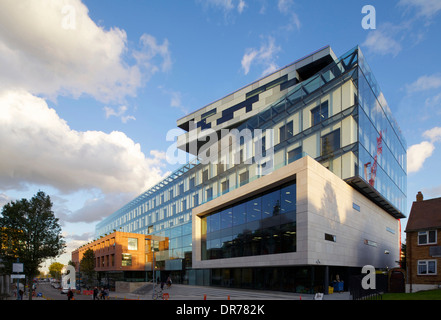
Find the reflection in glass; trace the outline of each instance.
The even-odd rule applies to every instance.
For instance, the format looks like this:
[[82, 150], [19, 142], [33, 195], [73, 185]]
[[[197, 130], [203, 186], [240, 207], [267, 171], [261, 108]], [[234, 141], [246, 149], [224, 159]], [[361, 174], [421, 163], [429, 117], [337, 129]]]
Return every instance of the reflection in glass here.
[[207, 228], [201, 227], [202, 237], [201, 255], [203, 260], [271, 254], [296, 251], [296, 186], [295, 181], [275, 189], [207, 216], [202, 219], [202, 227], [207, 223]]

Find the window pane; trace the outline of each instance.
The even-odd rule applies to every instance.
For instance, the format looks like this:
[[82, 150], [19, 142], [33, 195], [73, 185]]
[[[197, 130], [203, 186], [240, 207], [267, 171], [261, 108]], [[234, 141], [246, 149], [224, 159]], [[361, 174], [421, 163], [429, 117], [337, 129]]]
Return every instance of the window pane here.
[[246, 203], [247, 221], [248, 222], [259, 220], [261, 219], [261, 199], [260, 197], [251, 200]]
[[427, 274], [427, 266], [425, 262], [426, 261], [421, 261], [423, 262], [418, 262], [418, 274]]
[[436, 274], [436, 261], [428, 261], [428, 273], [431, 274]]
[[138, 239], [136, 238], [128, 238], [128, 250], [138, 250]]
[[245, 203], [243, 203], [233, 207], [233, 225], [237, 226], [246, 222], [246, 208]]
[[265, 194], [262, 198], [262, 219], [276, 215], [280, 214], [280, 190], [278, 190]]
[[223, 210], [220, 214], [220, 227], [221, 229], [230, 228], [232, 227], [232, 208], [230, 208]]
[[427, 244], [427, 236], [426, 232], [419, 232], [418, 237], [418, 244]]
[[281, 206], [280, 211], [282, 214], [294, 211], [296, 210], [296, 184], [293, 184], [288, 186], [281, 189]]
[[436, 232], [437, 231], [433, 230], [428, 232], [429, 234], [429, 243], [436, 243]]
[[220, 226], [220, 219], [219, 214], [216, 214], [209, 216], [209, 232], [213, 232], [219, 230]]
[[325, 101], [319, 106], [311, 110], [311, 125], [313, 126], [328, 118], [328, 101]]
[[290, 163], [294, 161], [299, 159], [301, 157], [302, 153], [302, 147], [298, 147], [288, 152], [288, 163]]
[[326, 155], [335, 151], [339, 149], [340, 147], [340, 129], [338, 129], [322, 137], [321, 150], [321, 156]]
[[124, 266], [131, 266], [132, 264], [132, 258], [131, 254], [124, 254], [123, 252], [122, 257], [122, 261], [121, 265]]

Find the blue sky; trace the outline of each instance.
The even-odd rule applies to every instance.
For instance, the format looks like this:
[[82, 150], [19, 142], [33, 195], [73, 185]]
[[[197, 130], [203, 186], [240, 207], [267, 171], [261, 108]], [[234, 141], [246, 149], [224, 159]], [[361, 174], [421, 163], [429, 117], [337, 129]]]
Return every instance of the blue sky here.
[[[93, 238], [95, 224], [147, 189], [177, 167], [167, 164], [165, 153], [171, 144], [165, 137], [168, 131], [175, 128], [177, 119], [214, 101], [326, 45], [330, 45], [338, 57], [357, 45], [361, 47], [407, 140], [408, 150], [408, 213], [418, 191], [422, 191], [426, 199], [441, 196], [441, 72], [439, 56], [441, 49], [441, 2], [437, 0], [366, 1], [362, 0], [312, 1], [288, 0], [164, 0], [160, 1], [120, 0], [0, 0], [0, 147], [0, 205], [23, 197], [30, 198], [39, 190], [45, 191], [53, 199], [55, 215], [60, 218], [69, 253], [60, 260], [65, 264], [69, 259], [71, 250]], [[365, 4], [375, 7], [375, 29], [363, 29], [362, 21], [369, 13], [361, 13]], [[408, 222], [403, 219], [402, 230]]]

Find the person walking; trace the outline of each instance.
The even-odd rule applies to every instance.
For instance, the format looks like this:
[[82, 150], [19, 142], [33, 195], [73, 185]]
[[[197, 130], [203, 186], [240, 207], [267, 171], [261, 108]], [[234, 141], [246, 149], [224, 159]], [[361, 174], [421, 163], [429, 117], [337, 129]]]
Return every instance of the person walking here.
[[98, 290], [96, 286], [93, 291], [93, 300], [97, 300]]
[[72, 300], [74, 295], [72, 290], [70, 287], [69, 290], [67, 294], [67, 296], [68, 300]]

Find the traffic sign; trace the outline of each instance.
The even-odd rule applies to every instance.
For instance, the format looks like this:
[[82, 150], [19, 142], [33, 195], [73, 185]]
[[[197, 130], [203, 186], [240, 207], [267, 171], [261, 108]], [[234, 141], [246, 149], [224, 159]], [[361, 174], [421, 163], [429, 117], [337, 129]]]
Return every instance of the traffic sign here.
[[12, 267], [13, 270], [11, 270], [15, 273], [19, 273], [23, 272], [23, 263], [14, 263], [13, 262]]

